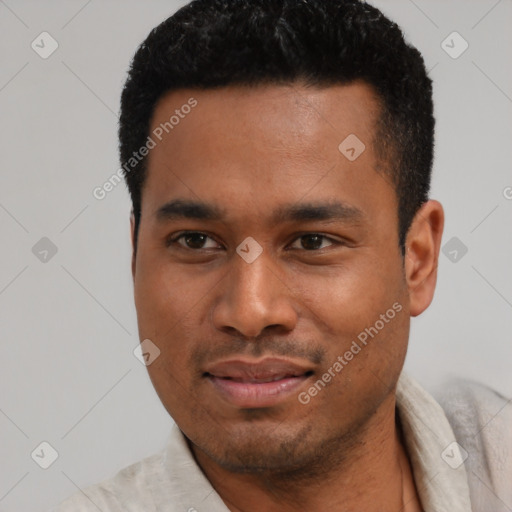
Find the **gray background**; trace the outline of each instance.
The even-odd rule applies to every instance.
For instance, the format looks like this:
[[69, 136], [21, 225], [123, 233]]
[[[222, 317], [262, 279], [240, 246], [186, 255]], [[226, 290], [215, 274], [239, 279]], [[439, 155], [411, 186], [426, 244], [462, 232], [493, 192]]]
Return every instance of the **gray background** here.
[[[120, 91], [131, 56], [148, 31], [184, 3], [169, 1], [0, 1], [1, 68], [0, 77], [1, 136], [0, 221], [2, 240], [0, 275], [1, 380], [0, 417], [0, 511], [44, 511], [78, 489], [113, 475], [117, 470], [163, 447], [171, 424], [151, 385], [145, 367], [132, 355], [138, 340], [130, 270], [129, 198], [123, 183], [100, 201], [92, 197], [93, 188], [100, 186], [118, 169], [116, 130]], [[407, 37], [423, 54], [435, 84], [437, 139], [432, 196], [444, 203], [447, 219], [443, 244], [457, 236], [440, 259], [438, 291], [432, 306], [413, 322], [406, 369], [430, 390], [454, 375], [479, 380], [512, 397], [511, 357], [512, 307], [512, 199], [512, 148], [512, 30], [512, 4], [510, 0], [451, 1], [402, 0], [372, 2], [402, 26]], [[50, 33], [60, 46], [47, 60], [40, 57], [30, 46], [44, 30]], [[60, 455], [47, 470], [40, 468], [30, 455], [45, 440]], [[456, 59], [447, 54], [441, 43], [455, 30], [469, 43], [469, 48]], [[45, 236], [57, 247], [56, 255], [41, 253], [48, 241], [38, 242]], [[461, 51], [460, 39], [447, 38], [451, 53]], [[461, 242], [469, 251], [462, 256]]]

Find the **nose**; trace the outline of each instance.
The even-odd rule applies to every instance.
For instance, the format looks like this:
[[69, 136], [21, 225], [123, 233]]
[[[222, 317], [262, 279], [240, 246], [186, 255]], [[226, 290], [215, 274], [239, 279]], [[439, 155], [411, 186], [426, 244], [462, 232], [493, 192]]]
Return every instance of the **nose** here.
[[221, 331], [250, 338], [258, 337], [265, 329], [273, 328], [279, 331], [287, 332], [293, 330], [297, 321], [297, 313], [293, 306], [293, 292], [285, 281], [283, 273], [279, 271], [272, 259], [266, 256], [265, 251], [252, 263], [247, 262], [237, 254], [234, 255], [229, 272], [219, 284], [219, 295], [215, 303], [212, 315], [214, 326]]

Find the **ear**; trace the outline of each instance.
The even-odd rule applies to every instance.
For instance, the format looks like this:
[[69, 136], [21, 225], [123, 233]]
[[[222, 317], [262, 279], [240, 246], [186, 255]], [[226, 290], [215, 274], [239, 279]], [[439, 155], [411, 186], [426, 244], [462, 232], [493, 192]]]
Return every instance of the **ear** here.
[[135, 279], [136, 264], [135, 251], [134, 241], [135, 227], [135, 219], [134, 214], [132, 208], [130, 215], [130, 228], [131, 234], [132, 256], [131, 268], [132, 272], [132, 278]]
[[436, 284], [438, 261], [444, 224], [444, 213], [442, 205], [438, 201], [430, 200], [423, 204], [416, 214], [407, 235], [406, 240], [405, 274], [409, 292], [410, 310], [410, 316], [417, 316], [427, 309], [433, 298]]

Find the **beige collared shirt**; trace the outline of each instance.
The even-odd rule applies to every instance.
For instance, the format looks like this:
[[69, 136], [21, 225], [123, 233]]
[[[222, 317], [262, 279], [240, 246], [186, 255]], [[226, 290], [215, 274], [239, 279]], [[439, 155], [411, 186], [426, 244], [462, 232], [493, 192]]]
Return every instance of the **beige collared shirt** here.
[[[93, 512], [159, 512], [230, 512], [197, 465], [179, 428], [174, 425], [164, 450], [123, 469], [111, 478], [74, 494], [51, 512]], [[435, 399], [417, 384], [408, 374], [402, 373], [397, 386], [397, 408], [419, 496], [424, 512], [498, 512], [496, 507], [487, 508], [485, 499], [479, 507], [471, 509], [468, 476], [463, 460], [469, 455], [462, 447], [468, 439], [457, 439], [444, 411]], [[503, 511], [509, 510], [506, 500], [511, 496], [502, 492]], [[510, 470], [510, 461], [506, 467]]]

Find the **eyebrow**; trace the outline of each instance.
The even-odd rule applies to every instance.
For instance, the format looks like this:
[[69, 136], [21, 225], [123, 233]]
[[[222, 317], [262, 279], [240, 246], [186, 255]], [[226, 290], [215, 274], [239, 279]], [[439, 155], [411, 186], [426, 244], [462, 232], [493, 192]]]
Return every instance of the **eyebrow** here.
[[[341, 221], [355, 223], [363, 221], [366, 216], [360, 209], [339, 201], [322, 201], [320, 202], [294, 203], [278, 207], [271, 216], [270, 220], [272, 224], [306, 221]], [[188, 219], [218, 221], [222, 221], [226, 215], [226, 211], [214, 204], [186, 199], [175, 199], [164, 204], [156, 211], [155, 215], [158, 222], [166, 222], [176, 220]]]

